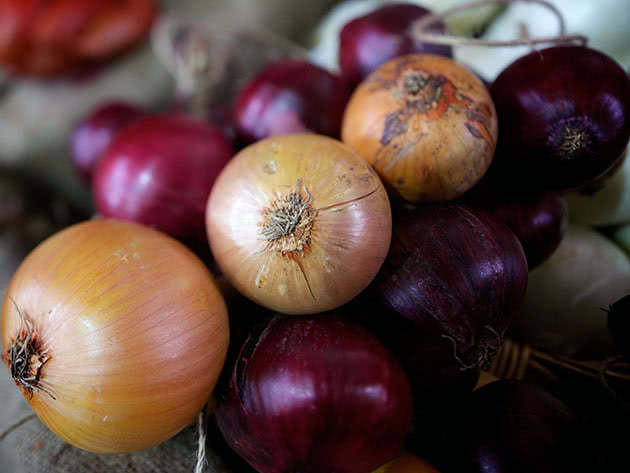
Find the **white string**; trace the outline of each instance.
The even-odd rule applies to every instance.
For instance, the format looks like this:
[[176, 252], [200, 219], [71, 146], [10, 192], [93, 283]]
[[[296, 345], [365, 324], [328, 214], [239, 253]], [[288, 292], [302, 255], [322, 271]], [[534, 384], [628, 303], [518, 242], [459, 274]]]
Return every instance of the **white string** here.
[[199, 413], [198, 420], [198, 439], [197, 458], [194, 473], [204, 473], [207, 463], [206, 448], [206, 444], [207, 436], [205, 426], [204, 424], [205, 410], [203, 410]]

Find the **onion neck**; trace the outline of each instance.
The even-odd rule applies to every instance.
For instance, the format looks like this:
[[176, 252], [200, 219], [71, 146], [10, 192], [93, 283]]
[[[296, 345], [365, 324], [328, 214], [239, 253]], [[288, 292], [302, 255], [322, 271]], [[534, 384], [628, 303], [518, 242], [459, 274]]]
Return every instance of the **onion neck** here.
[[43, 348], [41, 339], [31, 323], [22, 318], [23, 326], [19, 330], [17, 335], [3, 356], [3, 360], [7, 363], [10, 373], [16, 384], [23, 392], [27, 396], [31, 399], [35, 391], [41, 391], [46, 393], [55, 399], [54, 395], [48, 389], [43, 386], [43, 382], [41, 378], [43, 367], [51, 358]]
[[263, 211], [263, 219], [259, 226], [262, 239], [266, 240], [266, 250], [279, 252], [284, 256], [292, 257], [301, 256], [310, 249], [313, 226], [318, 212], [312, 207], [312, 198], [306, 187], [302, 185], [302, 181], [298, 178], [296, 188], [285, 197], [280, 197], [270, 203]]
[[551, 125], [548, 135], [547, 144], [552, 154], [560, 161], [573, 160], [583, 158], [587, 158], [594, 155], [594, 147], [597, 140], [598, 133], [592, 120], [585, 116], [575, 116], [561, 119]]

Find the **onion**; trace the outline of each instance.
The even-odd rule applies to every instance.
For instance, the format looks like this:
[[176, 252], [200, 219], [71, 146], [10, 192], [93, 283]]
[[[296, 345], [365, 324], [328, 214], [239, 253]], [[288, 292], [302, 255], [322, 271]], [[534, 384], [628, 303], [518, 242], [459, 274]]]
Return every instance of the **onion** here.
[[257, 303], [283, 313], [312, 313], [330, 310], [349, 301], [365, 288], [377, 273], [386, 256], [391, 236], [391, 211], [384, 187], [371, 167], [350, 149], [334, 139], [312, 134], [297, 134], [265, 139], [247, 147], [234, 157], [219, 176], [209, 198], [206, 213], [207, 231], [212, 252], [223, 273], [240, 292]]
[[413, 323], [413, 327], [398, 335], [399, 339], [411, 338], [412, 344], [399, 343], [398, 350], [404, 350], [403, 364], [407, 369], [412, 385], [419, 381], [426, 389], [427, 383], [439, 384], [444, 379], [426, 375], [449, 367], [452, 374], [475, 369], [487, 369], [500, 346], [512, 316], [516, 313], [524, 296], [527, 283], [527, 266], [522, 247], [515, 235], [507, 226], [485, 212], [455, 203], [424, 205], [411, 210], [401, 210], [395, 214], [391, 249], [385, 262], [365, 296]]
[[575, 471], [568, 468], [575, 456], [569, 449], [577, 423], [575, 415], [564, 403], [538, 385], [512, 380], [502, 380], [488, 384], [475, 391], [468, 402], [461, 411], [464, 417], [460, 425], [453, 426], [459, 440], [451, 452], [452, 456], [449, 461], [459, 465], [451, 471], [507, 473], [531, 473]]
[[13, 73], [21, 75], [46, 76], [75, 72], [93, 64], [102, 63], [134, 47], [148, 35], [157, 12], [157, 6], [155, 0], [130, 0], [113, 2], [106, 0], [79, 1], [12, 0], [0, 2], [0, 30], [3, 34], [0, 50], [0, 63]]
[[511, 64], [495, 79], [490, 88], [502, 131], [500, 135], [492, 171], [494, 175], [501, 176], [504, 185], [509, 188], [517, 186], [529, 189], [560, 190], [575, 189], [591, 183], [607, 173], [622, 156], [630, 138], [630, 81], [625, 72], [614, 60], [598, 51], [582, 46], [557, 46], [530, 53]]
[[528, 192], [518, 193], [502, 192], [487, 185], [478, 185], [463, 197], [463, 201], [472, 206], [486, 210], [503, 222], [516, 234], [522, 244], [527, 260], [529, 270], [539, 265], [555, 251], [567, 231], [569, 217], [567, 200], [560, 193], [546, 192]]
[[[356, 18], [346, 24], [341, 30], [339, 37], [339, 62], [342, 75], [352, 83], [357, 84], [367, 77], [372, 71], [386, 62], [399, 56], [415, 53], [434, 54], [452, 57], [452, 48], [447, 46], [422, 43], [415, 38], [412, 28], [414, 22], [430, 13], [426, 8], [408, 3], [397, 3], [383, 6], [362, 16]], [[429, 29], [431, 33], [445, 33], [448, 29], [442, 21], [430, 24]]]
[[630, 261], [623, 251], [608, 239], [592, 229], [570, 224], [566, 235], [553, 255], [540, 266], [530, 272], [527, 292], [521, 309], [510, 327], [511, 336], [522, 343], [526, 343], [546, 352], [581, 359], [602, 359], [611, 355], [615, 350], [606, 326], [607, 319], [604, 311], [610, 304], [628, 293], [630, 286]]
[[527, 279], [527, 265], [521, 245], [511, 230], [498, 220], [482, 211], [452, 203], [425, 205], [412, 209], [395, 208], [391, 249], [383, 267], [373, 282], [357, 302], [353, 315], [376, 333], [397, 356], [406, 372], [413, 390], [416, 423], [419, 427], [414, 430], [415, 444], [422, 446], [414, 452], [433, 462], [437, 452], [444, 450], [443, 434], [453, 415], [453, 406], [461, 403], [478, 381], [480, 369], [487, 369], [501, 346], [506, 328], [524, 296]]
[[77, 447], [97, 453], [128, 452], [148, 448], [168, 439], [193, 421], [210, 396], [222, 367], [228, 344], [228, 324], [225, 304], [208, 270], [191, 252], [178, 242], [156, 231], [131, 223], [105, 219], [97, 219], [72, 226], [46, 240], [25, 259], [10, 283], [2, 310], [2, 357], [17, 384], [41, 420], [58, 436]]
[[372, 165], [394, 193], [411, 202], [451, 200], [459, 196], [477, 184], [488, 168], [493, 158], [498, 132], [494, 106], [487, 90], [477, 76], [448, 58], [432, 55], [414, 54], [400, 57], [384, 64], [369, 75], [355, 91], [346, 109], [342, 126], [342, 139]]
[[86, 182], [91, 183], [94, 166], [113, 139], [122, 129], [145, 114], [141, 109], [133, 105], [123, 102], [108, 102], [94, 109], [77, 123], [71, 133], [69, 146], [72, 163]]
[[234, 118], [238, 134], [246, 143], [281, 134], [312, 132], [339, 138], [343, 113], [351, 94], [351, 86], [341, 77], [306, 61], [294, 59], [287, 59], [271, 63], [243, 86], [235, 100], [234, 109]]
[[218, 129], [204, 122], [180, 114], [165, 114], [146, 117], [137, 121], [118, 134], [99, 161], [94, 172], [93, 189], [96, 207], [100, 214], [107, 217], [133, 221], [150, 226], [178, 238], [205, 241], [204, 220], [205, 205], [216, 177], [235, 152], [233, 147]]
[[277, 316], [254, 332], [242, 347], [238, 360], [230, 372], [227, 387], [217, 392], [215, 410], [216, 420], [228, 444], [261, 473], [368, 473], [395, 457], [400, 451], [411, 424], [412, 403], [408, 382], [397, 361], [374, 336], [360, 326], [336, 315]]

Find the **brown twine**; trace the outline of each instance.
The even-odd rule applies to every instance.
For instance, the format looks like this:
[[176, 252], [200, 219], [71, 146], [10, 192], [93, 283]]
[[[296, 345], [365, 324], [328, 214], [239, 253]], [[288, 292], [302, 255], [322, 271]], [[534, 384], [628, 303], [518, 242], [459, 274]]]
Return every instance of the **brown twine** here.
[[[527, 45], [533, 46], [538, 44], [551, 43], [559, 44], [564, 43], [576, 42], [586, 45], [588, 41], [587, 37], [583, 35], [566, 35], [566, 25], [562, 14], [558, 8], [548, 1], [544, 0], [480, 0], [455, 6], [440, 13], [431, 14], [418, 19], [412, 26], [413, 33], [417, 40], [427, 43], [456, 46], [461, 45], [467, 45], [493, 47], [503, 47]], [[559, 24], [559, 32], [558, 36], [534, 38], [528, 37], [520, 39], [504, 41], [490, 40], [427, 32], [427, 28], [434, 23], [454, 14], [495, 4], [508, 5], [519, 1], [526, 3], [534, 3], [546, 7], [557, 17]]]

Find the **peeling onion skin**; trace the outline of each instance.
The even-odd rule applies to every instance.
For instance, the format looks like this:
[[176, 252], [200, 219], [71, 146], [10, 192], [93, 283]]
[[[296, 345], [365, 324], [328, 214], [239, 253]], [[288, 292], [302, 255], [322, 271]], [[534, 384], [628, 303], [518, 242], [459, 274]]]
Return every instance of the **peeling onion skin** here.
[[[385, 260], [391, 239], [391, 210], [386, 191], [376, 173], [362, 158], [338, 140], [314, 134], [297, 134], [274, 137], [262, 140], [244, 149], [231, 160], [216, 181], [208, 201], [206, 216], [207, 231], [211, 250], [221, 270], [238, 291], [258, 304], [285, 314], [310, 314], [331, 310], [349, 301], [361, 292], [372, 280]], [[310, 240], [306, 239], [308, 228], [294, 241], [305, 244], [300, 249], [285, 251], [296, 246], [284, 237], [271, 241], [263, 234], [270, 231], [264, 212], [270, 210], [272, 201], [280, 201], [290, 195], [296, 196], [299, 188], [299, 203], [309, 208], [311, 221]]]
[[2, 353], [4, 362], [21, 326], [18, 309], [31, 324], [40, 346], [38, 352], [49, 359], [39, 367], [40, 378], [36, 383], [41, 389], [20, 388], [40, 419], [58, 436], [77, 447], [97, 453], [120, 453], [146, 449], [167, 440], [193, 421], [212, 393], [225, 359], [229, 335], [227, 313], [224, 301], [209, 271], [186, 247], [166, 235], [134, 223], [103, 219], [97, 219], [72, 226], [46, 240], [25, 259], [10, 283], [3, 306], [2, 329]]
[[333, 312], [314, 316], [276, 316], [253, 332], [241, 348], [238, 360], [229, 373], [228, 383], [217, 390], [215, 412], [217, 423], [228, 444], [260, 473], [369, 473], [399, 455], [411, 425], [412, 402], [409, 384], [403, 371], [393, 355], [367, 330]]

